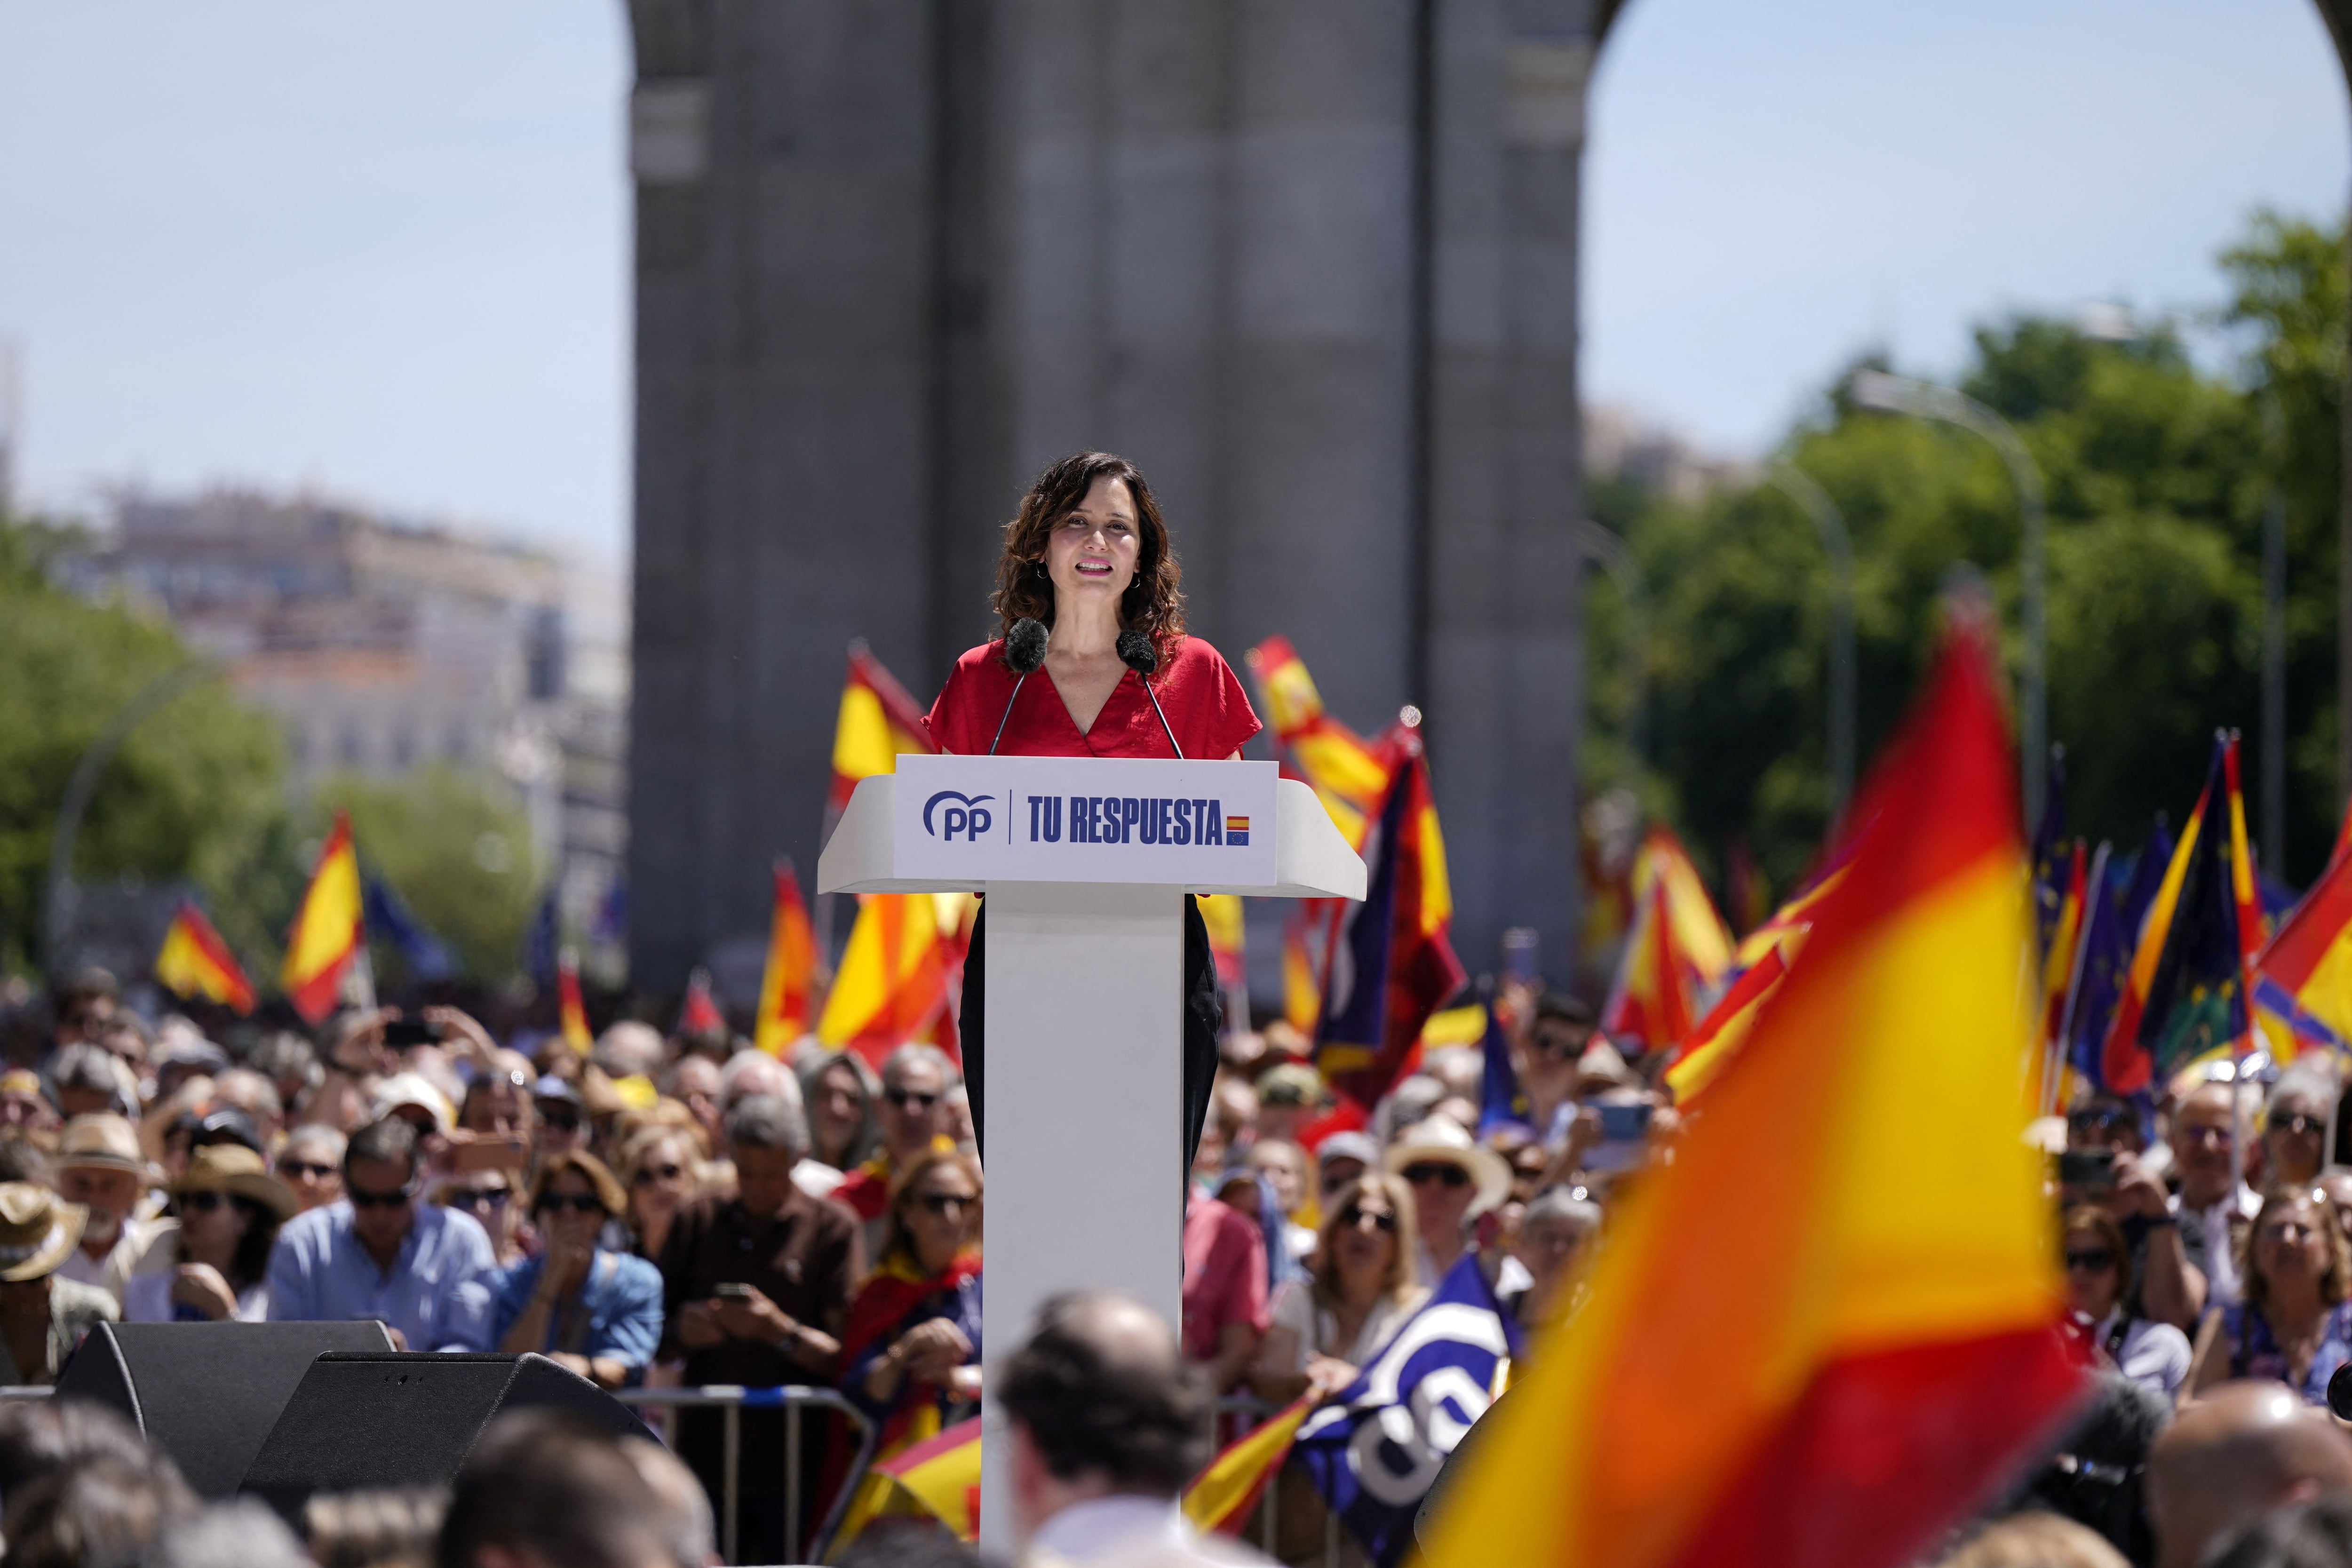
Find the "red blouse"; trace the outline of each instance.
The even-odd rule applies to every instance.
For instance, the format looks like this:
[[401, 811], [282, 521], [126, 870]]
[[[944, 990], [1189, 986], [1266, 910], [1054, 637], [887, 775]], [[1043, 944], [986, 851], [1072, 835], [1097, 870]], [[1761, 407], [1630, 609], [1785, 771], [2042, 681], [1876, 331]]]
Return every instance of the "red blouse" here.
[[[1168, 738], [1137, 673], [1126, 671], [1087, 731], [1079, 731], [1048, 671], [1041, 668], [1022, 685], [997, 749], [1000, 754], [1166, 759], [1171, 755]], [[1153, 688], [1186, 759], [1223, 761], [1262, 727], [1233, 670], [1213, 647], [1202, 639], [1185, 637], [1178, 652], [1153, 678]], [[974, 647], [961, 657], [926, 718], [932, 741], [952, 753], [987, 754], [1016, 679], [1003, 661], [1001, 639]]]

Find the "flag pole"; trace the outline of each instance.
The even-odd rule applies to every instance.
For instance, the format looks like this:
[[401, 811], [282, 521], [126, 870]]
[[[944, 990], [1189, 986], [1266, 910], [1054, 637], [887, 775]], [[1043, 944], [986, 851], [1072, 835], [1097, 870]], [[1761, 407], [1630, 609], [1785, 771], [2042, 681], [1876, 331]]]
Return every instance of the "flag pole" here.
[[2102, 840], [2095, 852], [2085, 881], [2083, 909], [2078, 912], [2075, 942], [2066, 999], [2056, 1037], [2053, 1043], [2042, 1106], [2044, 1116], [2057, 1112], [2056, 1101], [2063, 1079], [2063, 1068], [2081, 994], [2095, 898], [2104, 897], [2105, 868], [2111, 850], [2111, 841]]

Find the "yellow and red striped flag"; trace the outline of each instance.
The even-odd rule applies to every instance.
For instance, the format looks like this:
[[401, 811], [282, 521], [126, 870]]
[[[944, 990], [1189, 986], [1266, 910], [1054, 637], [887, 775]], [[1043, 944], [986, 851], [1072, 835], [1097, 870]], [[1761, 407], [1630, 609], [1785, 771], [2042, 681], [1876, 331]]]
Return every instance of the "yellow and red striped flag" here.
[[280, 977], [281, 986], [303, 1020], [315, 1026], [331, 1014], [345, 978], [362, 946], [362, 889], [347, 813], [338, 813], [321, 850], [289, 933]]
[[193, 902], [183, 901], [171, 922], [152, 966], [157, 981], [182, 997], [199, 996], [227, 1006], [241, 1016], [252, 1012], [256, 999], [253, 988], [234, 954], [210, 921]]
[[887, 1053], [933, 1024], [946, 1005], [947, 952], [941, 936], [937, 901], [931, 894], [859, 894], [859, 911], [816, 1028], [821, 1040], [830, 1047], [856, 1049], [877, 1068]]
[[1252, 673], [1277, 742], [1287, 751], [1299, 773], [1313, 787], [1351, 847], [1361, 848], [1372, 817], [1385, 798], [1400, 752], [1388, 739], [1370, 742], [1328, 713], [1303, 661], [1285, 637], [1274, 635], [1248, 651], [1244, 658]]
[[561, 1032], [565, 1043], [576, 1052], [584, 1055], [591, 1051], [594, 1042], [586, 1016], [576, 954], [567, 946], [558, 955], [557, 983]]
[[790, 860], [780, 860], [774, 868], [774, 902], [770, 942], [754, 1028], [754, 1045], [772, 1056], [782, 1057], [809, 1029], [815, 974], [815, 946], [812, 921]]
[[1224, 1448], [1188, 1486], [1180, 1502], [1183, 1515], [1200, 1531], [1228, 1535], [1238, 1535], [1292, 1448], [1298, 1428], [1318, 1401], [1312, 1394], [1298, 1399]]
[[871, 1466], [867, 1476], [887, 1478], [878, 1503], [863, 1514], [846, 1518], [827, 1552], [828, 1561], [838, 1562], [873, 1518], [930, 1516], [967, 1543], [977, 1539], [982, 1457], [982, 1418], [974, 1416], [944, 1428], [931, 1436]]
[[1732, 938], [1683, 846], [1670, 830], [1657, 826], [1645, 837], [1633, 871], [1634, 920], [1601, 1019], [1601, 1027], [1619, 1047], [1646, 1051], [1676, 1047], [1701, 1017], [1700, 998], [1721, 981], [1734, 960]]
[[[2055, 1231], [2041, 1156], [2021, 1139], [2030, 1113], [2019, 1070], [2036, 1022], [2025, 973], [2032, 945], [2013, 765], [1994, 686], [1990, 633], [1973, 622], [1948, 631], [1923, 700], [1857, 802], [1852, 865], [1818, 904], [1811, 940], [1666, 1163], [1646, 1173], [1616, 1214], [1580, 1312], [1549, 1331], [1442, 1506], [1425, 1560], [1433, 1568], [1520, 1564], [1583, 1568], [1753, 1568], [1789, 1563], [1885, 1568], [1910, 1561], [2070, 1411], [2082, 1376], [2055, 1331], [2062, 1310]], [[1738, 1310], [1724, 1310], [1725, 1279], [1740, 1280]]]
[[925, 724], [923, 712], [902, 685], [872, 656], [862, 640], [850, 645], [847, 674], [837, 711], [829, 808], [837, 813], [846, 805], [858, 782], [871, 775], [894, 773], [897, 754], [930, 754], [937, 751]]

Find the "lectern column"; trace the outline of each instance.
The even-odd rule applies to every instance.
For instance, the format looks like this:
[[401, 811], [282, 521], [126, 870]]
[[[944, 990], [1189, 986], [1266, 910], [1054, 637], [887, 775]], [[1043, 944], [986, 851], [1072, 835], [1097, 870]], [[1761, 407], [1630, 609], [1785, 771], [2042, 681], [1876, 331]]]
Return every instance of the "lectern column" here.
[[1182, 1183], [1181, 1142], [1182, 894], [1178, 886], [1094, 883], [992, 882], [987, 889], [986, 1043], [983, 1353], [987, 1378], [981, 1538], [983, 1550], [1010, 1558], [1013, 1545], [1004, 1433], [992, 1396], [999, 1365], [1027, 1332], [1046, 1297], [1076, 1288], [1114, 1289], [1136, 1297], [1176, 1324], [1181, 1320]]

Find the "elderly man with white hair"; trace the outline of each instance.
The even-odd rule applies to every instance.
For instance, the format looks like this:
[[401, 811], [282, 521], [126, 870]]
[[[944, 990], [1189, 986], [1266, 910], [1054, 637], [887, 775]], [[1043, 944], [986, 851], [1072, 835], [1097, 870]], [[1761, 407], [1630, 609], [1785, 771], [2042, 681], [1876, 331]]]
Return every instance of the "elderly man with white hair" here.
[[[718, 1100], [723, 1112], [731, 1112], [739, 1104], [751, 1098], [771, 1098], [781, 1101], [805, 1116], [801, 1087], [795, 1075], [776, 1058], [753, 1047], [735, 1054], [718, 1072]], [[833, 1196], [845, 1180], [843, 1173], [813, 1158], [803, 1152], [793, 1170], [793, 1182], [813, 1198]]]
[[882, 1092], [876, 1109], [884, 1146], [876, 1155], [846, 1176], [833, 1194], [866, 1222], [869, 1247], [879, 1247], [892, 1180], [897, 1173], [949, 1135], [948, 1091], [961, 1080], [944, 1052], [933, 1045], [912, 1043], [896, 1048], [885, 1060], [881, 1070]]

